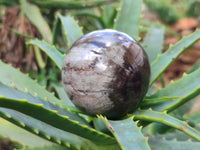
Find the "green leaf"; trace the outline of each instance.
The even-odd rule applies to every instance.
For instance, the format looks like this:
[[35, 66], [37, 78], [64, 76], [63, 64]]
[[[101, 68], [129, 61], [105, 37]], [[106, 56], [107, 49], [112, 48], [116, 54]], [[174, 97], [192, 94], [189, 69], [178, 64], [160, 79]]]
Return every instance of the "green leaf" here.
[[158, 104], [169, 101], [172, 101], [178, 98], [178, 96], [173, 96], [175, 97], [165, 97], [153, 98], [149, 98], [147, 97], [143, 99], [140, 105], [140, 107], [148, 107], [146, 106], [150, 107], [152, 105]]
[[176, 115], [174, 116], [182, 117], [190, 111], [195, 105], [197, 103], [198, 97], [196, 97], [188, 101], [171, 112], [171, 114]]
[[118, 14], [115, 26], [114, 28], [119, 31], [124, 32], [133, 37], [137, 40], [139, 39], [139, 26], [140, 16], [142, 4], [142, 0], [122, 0], [122, 3], [121, 8]]
[[61, 23], [59, 17], [55, 17], [55, 20], [53, 24], [52, 35], [53, 33], [52, 38], [52, 44], [55, 45], [56, 45], [56, 44], [57, 40], [56, 42], [57, 36], [58, 36], [60, 31], [61, 31]]
[[200, 30], [197, 30], [197, 31], [190, 35], [191, 36], [186, 37], [181, 40], [176, 44], [174, 46], [170, 46], [170, 48], [164, 53], [157, 57], [157, 58], [151, 65], [151, 84], [161, 75], [174, 60], [183, 52], [190, 46], [196, 42], [196, 41], [200, 39]]
[[66, 148], [66, 147], [55, 144], [50, 145], [46, 146], [47, 145], [43, 146], [39, 146], [31, 147], [20, 149], [21, 150], [71, 150], [71, 148]]
[[60, 70], [62, 70], [62, 67], [64, 59], [64, 55], [61, 54], [55, 47], [56, 46], [49, 45], [51, 44], [44, 42], [46, 41], [34, 40], [35, 39], [31, 40], [27, 43], [27, 47], [29, 50], [29, 46], [32, 45], [36, 46], [38, 47], [48, 55], [55, 63]]
[[[51, 141], [60, 145], [64, 145], [67, 148], [76, 149], [74, 150], [86, 149], [91, 148], [91, 150], [95, 149], [95, 150], [99, 148], [95, 145], [95, 144], [88, 140], [81, 137], [59, 129], [49, 125], [43, 122], [21, 113], [13, 110], [2, 108], [0, 108], [0, 116], [22, 128], [25, 129], [30, 132], [45, 139], [49, 141]], [[30, 138], [27, 138], [27, 139], [29, 143], [28, 144], [31, 142]], [[40, 144], [36, 145], [39, 146], [39, 145]]]
[[17, 5], [19, 3], [15, 0], [8, 0], [10, 1], [5, 0], [1, 0], [0, 3], [1, 4], [6, 6], [10, 6]]
[[131, 117], [127, 119], [116, 121], [107, 120], [106, 118], [102, 117], [101, 118], [104, 122], [105, 125], [110, 131], [114, 136], [118, 142], [119, 145], [122, 150], [130, 150], [134, 148], [134, 149], [141, 150], [148, 150], [150, 149], [147, 142], [147, 139], [142, 135], [141, 130], [141, 129], [137, 127], [136, 123], [134, 122], [132, 117]]
[[63, 86], [59, 84], [55, 84], [53, 85], [52, 85], [55, 90], [57, 93], [59, 97], [63, 102], [66, 106], [74, 106], [74, 105], [69, 98], [65, 91]]
[[160, 149], [165, 150], [188, 150], [190, 149], [195, 150], [199, 150], [200, 144], [199, 142], [183, 141], [171, 141], [158, 139], [154, 139], [150, 138], [149, 140], [149, 144], [152, 150], [162, 150]]
[[188, 140], [193, 141], [197, 142], [196, 141], [196, 140], [191, 138], [191, 137], [186, 134], [185, 133], [180, 131], [181, 130], [175, 130], [172, 132], [168, 132], [164, 134], [149, 135], [146, 136], [150, 136], [150, 140], [152, 138], [160, 139], [164, 139], [170, 141], [190, 141]]
[[77, 22], [78, 21], [76, 21], [70, 16], [63, 16], [59, 14], [56, 16], [60, 19], [62, 28], [64, 32], [64, 35], [68, 42], [68, 47], [71, 47], [73, 43], [77, 40], [82, 36], [83, 36], [83, 35], [82, 31]]
[[41, 104], [35, 104], [31, 103], [26, 99], [13, 99], [7, 98], [2, 96], [1, 98], [0, 96], [0, 107], [3, 107], [15, 110], [30, 116], [34, 118], [44, 122], [59, 129], [75, 134], [87, 139], [94, 141], [95, 143], [102, 144], [114, 144], [115, 142], [114, 138], [111, 137], [101, 132], [99, 132], [93, 129], [94, 128], [89, 128], [88, 126], [79, 124], [79, 122], [71, 120], [70, 120], [68, 116], [66, 116], [60, 115], [58, 111], [53, 110], [49, 110], [46, 108]]
[[[19, 90], [24, 92], [28, 92], [30, 94], [38, 97], [42, 99], [45, 99], [51, 103], [54, 103], [58, 105], [62, 105], [64, 103], [61, 103], [59, 99], [56, 98], [53, 94], [49, 92], [43, 87], [42, 87], [29, 77], [26, 75], [22, 73], [18, 70], [14, 68], [10, 65], [6, 64], [1, 61], [0, 62], [0, 82], [10, 87], [13, 87]], [[67, 107], [63, 105], [62, 107]]]
[[142, 45], [148, 56], [150, 64], [155, 60], [158, 55], [162, 53], [164, 38], [164, 27], [160, 27], [160, 28], [152, 26], [149, 31], [145, 37], [143, 42]]
[[35, 5], [31, 4], [27, 2], [25, 1], [27, 0], [22, 0], [21, 3], [22, 3], [21, 6], [25, 13], [28, 18], [37, 29], [38, 29], [45, 41], [50, 42], [51, 42], [52, 34], [50, 28], [48, 24], [43, 17], [41, 13], [39, 8]]
[[2, 134], [7, 137], [11, 138], [13, 140], [17, 141], [21, 143], [23, 143], [23, 147], [26, 146], [39, 146], [52, 144], [52, 143], [37, 136], [31, 133], [26, 131], [15, 125], [7, 121], [2, 118], [0, 118], [0, 134]]
[[112, 28], [114, 23], [114, 20], [116, 16], [117, 12], [115, 8], [110, 4], [108, 4], [104, 6], [103, 13], [103, 24], [101, 24], [107, 27], [105, 28]]
[[73, 1], [69, 0], [71, 1], [65, 0], [45, 0], [47, 1], [39, 0], [28, 0], [33, 3], [34, 3], [40, 7], [44, 8], [57, 9], [76, 9], [91, 8], [103, 5], [110, 2], [114, 2], [117, 0], [90, 0], [84, 1], [86, 0]]
[[191, 73], [200, 68], [200, 58], [192, 67], [187, 73], [189, 73], [187, 74]]
[[167, 95], [170, 97], [177, 96], [180, 97], [172, 101], [168, 101], [161, 104], [158, 104], [151, 107], [153, 110], [160, 111], [165, 111], [163, 110], [171, 111], [175, 109], [179, 106], [183, 104], [189, 100], [200, 94], [200, 69], [199, 69], [194, 72], [188, 75], [184, 74], [182, 78], [175, 82], [173, 82], [167, 87], [163, 89], [159, 90], [154, 94], [148, 97], [151, 98], [161, 98]]
[[46, 65], [44, 61], [43, 60], [42, 55], [38, 47], [34, 46], [35, 57], [37, 61], [38, 65], [41, 69], [44, 69], [45, 65]]
[[134, 115], [134, 119], [138, 120], [142, 120], [146, 121], [162, 123], [166, 125], [170, 126], [183, 132], [195, 139], [199, 141], [200, 141], [200, 133], [198, 131], [191, 127], [185, 122], [177, 119], [167, 114], [162, 112], [158, 112], [150, 110], [138, 110], [132, 115]]
[[186, 114], [184, 117], [184, 118], [192, 121], [197, 124], [200, 123], [200, 111], [199, 110], [190, 114]]
[[18, 90], [14, 88], [9, 87], [4, 85], [0, 82], [0, 95], [7, 98], [14, 99], [28, 99], [29, 102], [35, 104], [40, 104], [44, 106], [47, 109], [55, 111], [59, 111], [57, 112], [61, 115], [67, 116], [72, 120], [77, 121], [82, 124], [84, 125], [88, 125], [89, 127], [89, 124], [79, 116], [75, 113], [72, 112], [68, 109], [64, 108], [61, 106], [57, 105], [53, 103], [49, 103], [49, 101], [42, 99], [38, 97], [36, 97], [28, 93], [25, 93]]

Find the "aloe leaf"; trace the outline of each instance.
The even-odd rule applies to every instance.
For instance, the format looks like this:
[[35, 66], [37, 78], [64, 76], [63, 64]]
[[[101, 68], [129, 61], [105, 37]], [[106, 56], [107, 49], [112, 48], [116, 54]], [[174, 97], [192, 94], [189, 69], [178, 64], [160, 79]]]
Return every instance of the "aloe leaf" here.
[[80, 121], [78, 122], [85, 125], [90, 125], [84, 121], [81, 117], [74, 113], [70, 111], [68, 110], [70, 109], [66, 109], [58, 105], [53, 104], [55, 103], [50, 103], [47, 101], [38, 97], [33, 96], [28, 93], [21, 92], [14, 88], [8, 87], [0, 83], [0, 95], [8, 98], [19, 99], [28, 99], [29, 102], [35, 104], [41, 104], [47, 109], [53, 110], [56, 111], [61, 115], [67, 116], [71, 119], [76, 121]]
[[188, 75], [184, 74], [182, 78], [175, 82], [173, 82], [167, 87], [163, 89], [159, 90], [154, 94], [148, 97], [153, 98], [160, 98], [166, 96], [166, 95], [170, 97], [176, 96], [180, 97], [172, 101], [168, 101], [161, 104], [158, 104], [151, 107], [153, 110], [160, 111], [165, 111], [163, 110], [171, 111], [183, 104], [189, 100], [200, 94], [200, 69], [199, 69], [194, 72]]
[[44, 39], [46, 41], [51, 42], [52, 34], [50, 28], [48, 24], [43, 17], [41, 13], [39, 8], [35, 5], [31, 4], [27, 2], [25, 1], [27, 0], [22, 0], [21, 2], [21, 6], [23, 9], [25, 13], [28, 18], [39, 31]]
[[187, 74], [191, 73], [200, 68], [200, 58], [192, 67], [187, 73], [189, 73]]
[[39, 146], [52, 144], [52, 143], [29, 132], [24, 130], [17, 126], [9, 122], [2, 118], [0, 118], [0, 134], [4, 134], [3, 135], [10, 138], [15, 141], [19, 142], [21, 145], [21, 147], [30, 146]]
[[95, 144], [88, 140], [84, 138], [81, 138], [81, 137], [74, 134], [69, 133], [49, 125], [43, 122], [21, 113], [13, 110], [2, 108], [0, 108], [0, 116], [22, 128], [27, 130], [32, 133], [43, 138], [47, 140], [64, 146], [67, 148], [78, 150], [81, 149], [86, 149], [91, 148], [91, 150], [99, 148], [97, 147], [101, 145], [96, 146]]
[[115, 8], [113, 8], [111, 4], [108, 4], [104, 6], [103, 13], [103, 23], [105, 27], [106, 25], [106, 28], [110, 28], [113, 27], [114, 22], [114, 18], [116, 17], [117, 12]]
[[141, 102], [140, 106], [141, 108], [144, 107], [148, 107], [146, 106], [150, 107], [152, 105], [158, 104], [169, 101], [172, 101], [178, 98], [178, 96], [173, 96], [175, 97], [166, 97], [152, 98], [147, 98], [149, 97], [143, 98], [145, 99]]
[[122, 150], [128, 150], [132, 149], [143, 150], [148, 150], [150, 149], [148, 145], [147, 139], [142, 135], [141, 130], [141, 129], [137, 127], [136, 123], [133, 121], [133, 117], [130, 117], [127, 119], [116, 121], [107, 120], [106, 118], [102, 117], [100, 118], [103, 120], [104, 124], [108, 130], [112, 133], [118, 142], [119, 145]]
[[64, 55], [61, 54], [55, 47], [55, 46], [50, 45], [52, 44], [47, 43], [44, 41], [42, 41], [33, 39], [31, 40], [27, 43], [27, 47], [29, 50], [29, 46], [32, 45], [36, 46], [38, 47], [48, 55], [55, 63], [60, 70], [62, 70], [63, 61], [64, 59]]
[[196, 124], [200, 123], [200, 111], [199, 110], [190, 114], [187, 114], [183, 117], [186, 119], [191, 120]]
[[64, 33], [64, 35], [68, 42], [68, 47], [71, 47], [73, 43], [77, 40], [82, 36], [83, 36], [83, 35], [82, 31], [77, 22], [78, 21], [76, 21], [70, 16], [63, 16], [59, 14], [58, 13], [59, 20], [60, 18], [61, 23]]
[[199, 142], [185, 141], [171, 141], [167, 140], [155, 139], [150, 138], [149, 140], [149, 144], [152, 150], [161, 150], [159, 149], [166, 150], [188, 150], [190, 149], [195, 150], [199, 150], [200, 144]]
[[21, 91], [31, 93], [29, 94], [34, 95], [40, 97], [41, 99], [45, 99], [50, 102], [53, 103], [61, 104], [57, 98], [51, 93], [44, 89], [46, 88], [42, 87], [29, 77], [26, 75], [22, 73], [18, 70], [14, 68], [10, 65], [6, 64], [1, 61], [0, 62], [0, 82], [1, 82], [6, 85], [10, 87], [14, 87], [19, 90]]
[[79, 122], [71, 120], [70, 120], [68, 116], [66, 116], [60, 115], [58, 111], [49, 110], [46, 108], [41, 104], [35, 104], [31, 103], [26, 99], [15, 99], [7, 98], [2, 96], [1, 98], [0, 96], [0, 107], [3, 107], [15, 110], [25, 114], [42, 121], [57, 128], [80, 136], [96, 142], [96, 143], [107, 144], [115, 143], [115, 139], [101, 132], [97, 132], [97, 131], [93, 129], [88, 127], [89, 126], [79, 124]]
[[[5, 64], [4, 63], [0, 61], [0, 73], [1, 71], [0, 78], [0, 82], [9, 87], [14, 87], [14, 92], [10, 92], [8, 95], [11, 96], [12, 94], [13, 93], [17, 93], [16, 89], [17, 90], [19, 90], [19, 96], [22, 95], [22, 92], [26, 92], [28, 94], [23, 94], [23, 95], [23, 100], [25, 98], [31, 100], [31, 98], [33, 103], [37, 98], [39, 104], [41, 104], [42, 103], [45, 107], [56, 110], [60, 110], [60, 113], [63, 113], [73, 119], [80, 122], [81, 123], [85, 124], [86, 122], [78, 115], [69, 111], [68, 106], [65, 106], [63, 102], [58, 99], [51, 93], [50, 93], [42, 87], [32, 80], [27, 76], [15, 69], [9, 65]], [[8, 90], [12, 91], [12, 89], [10, 88], [6, 88], [7, 89], [6, 92], [10, 91]], [[2, 93], [3, 96], [6, 93]], [[16, 98], [16, 95], [14, 95], [14, 98]], [[6, 87], [2, 88], [0, 89], [4, 89]], [[12, 74], [9, 73], [12, 72]], [[2, 90], [1, 90], [2, 92], [4, 91]], [[22, 97], [18, 97], [21, 98], [22, 98]], [[21, 94], [20, 92], [21, 90]]]
[[64, 89], [62, 85], [58, 84], [53, 84], [55, 85], [52, 85], [55, 90], [57, 93], [59, 97], [63, 102], [66, 106], [74, 106], [74, 105], [69, 98]]
[[164, 124], [170, 126], [183, 132], [195, 139], [199, 141], [200, 141], [200, 133], [196, 130], [187, 124], [187, 122], [179, 120], [163, 112], [158, 112], [150, 110], [138, 110], [132, 115], [134, 115], [134, 119], [139, 120], [149, 121], [152, 122], [156, 122]]
[[[171, 114], [172, 114], [178, 117], [182, 117], [186, 114], [194, 107], [198, 100], [198, 96], [188, 101], [171, 112]], [[192, 119], [191, 121], [193, 122]]]
[[47, 145], [43, 146], [39, 146], [31, 147], [20, 149], [18, 150], [69, 150], [72, 148], [66, 148], [66, 147], [54, 144], [50, 145], [46, 146]]
[[52, 35], [52, 44], [55, 45], [56, 45], [56, 41], [57, 43], [56, 39], [59, 34], [59, 31], [61, 31], [61, 23], [59, 17], [58, 18], [56, 15], [55, 20], [53, 24]]
[[149, 31], [145, 37], [143, 42], [142, 45], [148, 56], [150, 64], [155, 60], [158, 55], [162, 53], [164, 38], [164, 27], [158, 27], [160, 28], [152, 26]]
[[150, 140], [151, 138], [160, 139], [171, 141], [173, 140], [174, 141], [190, 141], [188, 140], [193, 141], [197, 142], [196, 141], [196, 140], [192, 138], [183, 132], [182, 132], [179, 130], [175, 130], [172, 132], [168, 132], [164, 134], [149, 135], [146, 136], [150, 136]]
[[42, 99], [46, 100], [51, 103], [58, 105], [62, 107], [66, 107], [68, 106], [64, 106], [62, 102], [58, 99], [51, 93], [44, 89], [46, 88], [42, 87], [37, 83], [26, 75], [22, 73], [18, 70], [14, 68], [10, 65], [6, 64], [1, 61], [0, 62], [0, 82], [1, 82], [6, 85], [10, 87], [13, 87], [19, 90], [24, 92], [28, 92], [30, 94], [38, 97]]
[[116, 0], [90, 0], [86, 1], [84, 0], [74, 1], [58, 0], [45, 0], [47, 1], [39, 0], [27, 0], [29, 1], [33, 3], [34, 3], [40, 7], [46, 8], [57, 9], [77, 9], [90, 8], [99, 6], [103, 5], [107, 3], [116, 2]]
[[137, 40], [139, 39], [139, 26], [140, 16], [142, 4], [142, 0], [122, 0], [122, 3], [121, 8], [116, 19], [116, 22], [114, 28], [117, 30], [124, 32], [133, 37]]
[[186, 37], [181, 40], [176, 44], [174, 46], [170, 46], [170, 48], [164, 53], [159, 56], [158, 56], [156, 60], [152, 62], [151, 67], [151, 84], [161, 75], [174, 60], [183, 52], [190, 46], [196, 42], [196, 41], [200, 39], [200, 30], [197, 30], [197, 31], [190, 35], [191, 36]]

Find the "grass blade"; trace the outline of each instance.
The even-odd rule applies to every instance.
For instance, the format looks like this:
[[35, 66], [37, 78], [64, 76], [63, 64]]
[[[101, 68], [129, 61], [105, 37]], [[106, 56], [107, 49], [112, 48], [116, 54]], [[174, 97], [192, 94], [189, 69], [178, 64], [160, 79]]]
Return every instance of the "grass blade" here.
[[196, 41], [200, 39], [200, 30], [197, 30], [197, 31], [190, 35], [191, 36], [186, 37], [181, 40], [176, 44], [174, 46], [170, 46], [170, 47], [166, 52], [162, 54], [158, 57], [157, 58], [151, 65], [151, 84], [161, 75], [174, 60], [183, 52], [190, 46], [196, 42]]
[[122, 3], [120, 11], [119, 11], [115, 25], [114, 29], [118, 30], [122, 32], [124, 32], [133, 37], [137, 40], [139, 39], [139, 26], [140, 16], [142, 4], [142, 0], [122, 0]]

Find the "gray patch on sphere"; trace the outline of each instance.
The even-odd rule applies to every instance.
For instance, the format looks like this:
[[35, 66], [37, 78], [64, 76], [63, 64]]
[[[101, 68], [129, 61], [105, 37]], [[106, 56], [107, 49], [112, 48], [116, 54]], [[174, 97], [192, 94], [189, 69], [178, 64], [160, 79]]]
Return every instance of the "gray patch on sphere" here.
[[92, 44], [87, 43], [83, 43], [75, 46], [70, 50], [66, 57], [64, 61], [62, 76], [63, 80], [64, 88], [70, 97], [73, 103], [81, 109], [92, 115], [106, 112], [110, 110], [114, 106], [113, 101], [111, 101], [109, 97], [109, 93], [111, 93], [113, 89], [109, 88], [109, 84], [114, 80], [116, 67], [118, 66], [122, 67], [124, 62], [123, 58], [125, 51], [121, 45], [117, 44], [111, 47], [103, 47], [99, 48], [99, 47]]

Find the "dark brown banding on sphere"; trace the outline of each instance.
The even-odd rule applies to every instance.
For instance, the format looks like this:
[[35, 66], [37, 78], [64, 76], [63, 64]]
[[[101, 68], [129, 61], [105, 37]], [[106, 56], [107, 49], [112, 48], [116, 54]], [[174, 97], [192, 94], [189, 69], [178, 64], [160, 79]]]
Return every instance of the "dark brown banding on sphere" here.
[[74, 104], [83, 111], [91, 115], [101, 114], [106, 116], [111, 119], [117, 119], [134, 110], [140, 103], [147, 91], [150, 77], [150, 68], [147, 56], [142, 47], [132, 38], [126, 34], [115, 30], [106, 29], [104, 30], [98, 30], [85, 35], [74, 43], [65, 58], [62, 71], [62, 78], [65, 90]]

